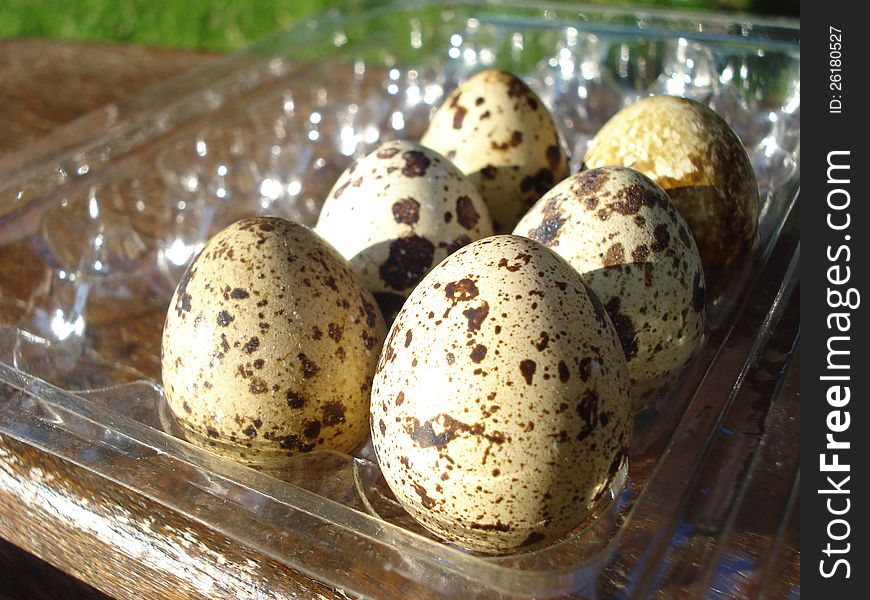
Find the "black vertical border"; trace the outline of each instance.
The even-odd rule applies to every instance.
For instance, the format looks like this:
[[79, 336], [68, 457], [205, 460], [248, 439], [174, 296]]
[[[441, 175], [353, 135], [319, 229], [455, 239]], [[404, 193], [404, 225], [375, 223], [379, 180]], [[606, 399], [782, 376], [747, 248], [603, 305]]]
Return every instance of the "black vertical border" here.
[[[866, 527], [867, 491], [870, 481], [870, 421], [866, 380], [870, 377], [870, 350], [865, 315], [870, 298], [865, 277], [870, 268], [868, 202], [870, 174], [867, 146], [870, 135], [866, 113], [870, 108], [866, 82], [870, 57], [870, 26], [860, 13], [866, 14], [864, 3], [841, 0], [811, 0], [801, 3], [802, 118], [801, 129], [801, 341], [801, 592], [804, 598], [870, 599], [870, 561], [867, 550], [870, 534]], [[831, 26], [841, 30], [841, 88], [832, 85], [831, 43]], [[833, 371], [827, 368], [829, 336], [848, 336], [848, 341], [838, 340], [834, 346], [851, 354], [837, 358], [842, 363], [848, 362], [850, 369]], [[828, 156], [834, 151], [849, 151], [835, 156], [834, 162], [850, 165], [847, 184], [828, 183]], [[845, 293], [852, 287], [861, 295], [859, 306], [832, 308], [828, 300], [829, 289]], [[842, 412], [831, 417], [834, 427], [842, 427], [848, 410], [848, 430], [832, 434], [836, 441], [850, 443], [849, 450], [826, 450], [829, 414], [837, 409]], [[834, 407], [828, 403], [828, 389], [837, 383], [850, 388], [850, 400], [846, 406]], [[849, 207], [835, 212], [828, 207], [828, 193], [839, 188], [849, 192]], [[849, 464], [849, 472], [822, 472], [819, 455], [826, 453], [829, 464], [835, 451], [841, 464]], [[845, 333], [828, 327], [831, 313], [849, 313], [849, 331]], [[849, 281], [835, 286], [829, 280], [829, 267], [840, 265], [831, 275], [843, 279], [849, 266]], [[842, 225], [848, 212], [850, 226], [837, 232], [828, 225], [829, 212], [835, 225]], [[849, 374], [849, 381], [824, 381], [822, 375]], [[830, 530], [835, 537], [849, 536], [839, 541], [829, 538], [828, 525], [840, 517], [849, 523], [848, 530], [843, 523], [832, 523]], [[830, 498], [832, 510], [843, 511], [848, 497], [849, 511], [839, 517], [830, 513], [827, 503]], [[831, 114], [830, 100], [842, 101], [842, 113]], [[849, 490], [848, 494], [819, 493], [836, 487]], [[847, 196], [834, 191], [833, 202], [841, 205]], [[849, 562], [849, 578], [844, 564], [834, 565], [839, 557]], [[829, 543], [834, 551], [848, 549], [845, 553], [825, 553]], [[835, 179], [844, 177], [845, 170], [831, 172]], [[822, 570], [835, 575], [826, 578]]]

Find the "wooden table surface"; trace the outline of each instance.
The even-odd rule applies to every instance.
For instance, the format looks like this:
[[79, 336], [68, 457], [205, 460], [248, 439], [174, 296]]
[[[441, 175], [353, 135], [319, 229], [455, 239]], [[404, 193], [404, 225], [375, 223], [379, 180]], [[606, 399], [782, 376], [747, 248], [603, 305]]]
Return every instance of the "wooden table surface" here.
[[20, 149], [80, 116], [103, 105], [140, 91], [215, 58], [212, 54], [111, 44], [90, 44], [31, 39], [17, 40], [0, 40], [0, 155]]
[[[79, 43], [32, 39], [0, 40], [0, 156], [23, 148], [57, 128], [101, 106], [142, 90], [215, 58], [213, 54], [139, 47], [126, 45]], [[109, 598], [100, 591], [1, 538], [0, 539], [0, 599]]]
[[[214, 59], [216, 55], [118, 45], [69, 43], [39, 40], [0, 40], [0, 156], [27, 146], [62, 125], [90, 111]], [[163, 588], [154, 585], [155, 572], [146, 564], [117, 557], [110, 543], [94, 535], [81, 535], [72, 528], [64, 529], [64, 520], [0, 496], [0, 598], [106, 598], [104, 592], [114, 597], [198, 597], [202, 591], [186, 584], [184, 579], [172, 580]], [[22, 479], [35, 470], [44, 475], [57, 475], [66, 487], [62, 492], [96, 507], [94, 519], [112, 519], [112, 507], [127, 507], [136, 519], [145, 514], [159, 522], [171, 522], [174, 516], [164, 507], [121, 486], [100, 479], [92, 473], [0, 435], [0, 447], [6, 454], [4, 460]], [[267, 589], [294, 596], [326, 598], [346, 597], [340, 592], [260, 556], [254, 556], [257, 568], [242, 574], [250, 579], [251, 589]], [[197, 546], [232, 564], [250, 564], [252, 557], [246, 549], [200, 524], [189, 522], [183, 528], [185, 539], [195, 540]], [[799, 573], [797, 518], [790, 525], [782, 577], [794, 587]], [[92, 567], [75, 558], [76, 552], [99, 558]], [[407, 592], [384, 583], [385, 590], [397, 594]], [[13, 524], [3, 514], [21, 515]], [[227, 587], [225, 596], [231, 597], [235, 588]], [[152, 594], [138, 592], [149, 588]]]

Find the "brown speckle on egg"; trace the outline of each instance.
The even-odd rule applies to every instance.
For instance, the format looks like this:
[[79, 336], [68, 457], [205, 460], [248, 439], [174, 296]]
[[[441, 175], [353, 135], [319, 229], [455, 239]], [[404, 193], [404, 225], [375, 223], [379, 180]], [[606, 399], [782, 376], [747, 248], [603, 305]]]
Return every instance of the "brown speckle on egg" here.
[[[399, 147], [387, 145], [375, 151], [376, 157], [380, 159], [389, 159], [393, 157], [401, 151]], [[358, 164], [354, 165], [358, 167]]]
[[432, 265], [436, 247], [428, 240], [416, 235], [406, 237], [400, 238], [390, 243], [388, 257], [380, 266], [378, 271], [381, 279], [386, 285], [395, 290], [404, 290], [411, 287], [427, 273]]
[[456, 201], [456, 211], [458, 222], [466, 229], [473, 229], [479, 221], [480, 217], [471, 200], [468, 196], [463, 195], [458, 197]]
[[462, 313], [468, 320], [468, 330], [471, 332], [480, 331], [482, 325], [489, 313], [489, 304], [484, 300], [479, 307], [466, 309]]
[[520, 183], [520, 188], [524, 194], [533, 191], [536, 196], [539, 197], [548, 191], [554, 185], [555, 181], [552, 170], [546, 168], [542, 168], [533, 175], [525, 176]]
[[393, 215], [396, 222], [401, 224], [412, 225], [418, 222], [420, 205], [417, 201], [409, 197], [400, 200], [394, 203], [392, 209]]
[[433, 160], [424, 152], [420, 150], [407, 150], [402, 154], [405, 163], [401, 173], [407, 177], [421, 177], [425, 175], [429, 166]]
[[481, 344], [477, 344], [471, 352], [470, 355], [471, 360], [476, 363], [480, 363], [485, 357], [487, 353], [487, 349], [485, 345]]
[[454, 129], [462, 129], [463, 122], [468, 110], [461, 106], [454, 107], [453, 120], [452, 124]]
[[523, 359], [519, 364], [519, 368], [526, 383], [526, 384], [531, 386], [533, 382], [533, 378], [537, 368], [537, 364], [533, 360], [529, 359]]
[[567, 219], [559, 210], [558, 206], [554, 200], [549, 200], [544, 208], [544, 217], [532, 233], [530, 237], [547, 246], [553, 246], [558, 245], [558, 236], [561, 228]]

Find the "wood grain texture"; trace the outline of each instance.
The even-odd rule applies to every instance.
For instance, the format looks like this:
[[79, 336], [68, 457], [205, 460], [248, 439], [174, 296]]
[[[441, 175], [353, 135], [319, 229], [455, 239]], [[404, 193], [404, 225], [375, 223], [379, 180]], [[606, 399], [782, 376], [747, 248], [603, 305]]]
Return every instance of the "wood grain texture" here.
[[303, 596], [313, 598], [341, 598], [345, 595], [276, 563], [200, 524], [188, 521], [176, 513], [132, 491], [5, 436], [0, 436], [0, 501], [3, 517], [0, 521], [0, 535], [116, 598], [279, 598]]
[[19, 149], [46, 135], [59, 126], [103, 105], [139, 91], [215, 58], [213, 54], [109, 44], [96, 44], [24, 39], [20, 40], [0, 40], [0, 153]]

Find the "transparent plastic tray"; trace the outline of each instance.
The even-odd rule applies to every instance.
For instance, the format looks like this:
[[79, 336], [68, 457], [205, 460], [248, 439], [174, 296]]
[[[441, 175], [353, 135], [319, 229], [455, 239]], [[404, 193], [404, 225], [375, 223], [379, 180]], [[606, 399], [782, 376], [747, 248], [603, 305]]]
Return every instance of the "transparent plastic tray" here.
[[[715, 457], [722, 498], [747, 493], [746, 466], [724, 460], [716, 451], [717, 438], [740, 400], [754, 389], [746, 374], [756, 372], [797, 283], [795, 246], [783, 248], [781, 232], [798, 201], [800, 147], [800, 33], [795, 22], [725, 16], [532, 3], [368, 2], [303, 24], [233, 56], [119, 104], [97, 111], [22, 153], [0, 160], [0, 432], [123, 484], [290, 567], [354, 594], [389, 597], [399, 590], [412, 597], [570, 594], [580, 597], [635, 597], [666, 588], [676, 560], [693, 562], [683, 551], [699, 533], [685, 528], [683, 509]], [[612, 504], [557, 544], [535, 551], [500, 557], [477, 556], [437, 541], [417, 526], [391, 498], [368, 445], [354, 456], [322, 451], [301, 456], [285, 482], [201, 450], [180, 439], [161, 395], [159, 345], [165, 311], [181, 270], [212, 232], [246, 214], [275, 214], [311, 225], [330, 186], [349, 162], [390, 138], [419, 139], [432, 112], [449, 91], [476, 70], [498, 67], [520, 74], [551, 108], [578, 171], [587, 142], [618, 109], [651, 93], [681, 95], [707, 103], [729, 121], [746, 145], [759, 181], [761, 202], [759, 235], [751, 256], [732, 273], [709, 282], [708, 343], [654, 410], [638, 417], [630, 451], [630, 466]], [[727, 528], [711, 534], [706, 565], [680, 578], [678, 589], [689, 598], [729, 584]], [[789, 461], [756, 444], [745, 451], [758, 460]], [[785, 368], [768, 375], [781, 383]]]

